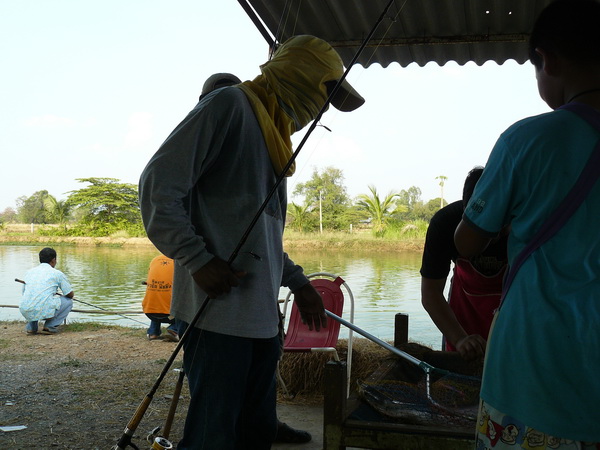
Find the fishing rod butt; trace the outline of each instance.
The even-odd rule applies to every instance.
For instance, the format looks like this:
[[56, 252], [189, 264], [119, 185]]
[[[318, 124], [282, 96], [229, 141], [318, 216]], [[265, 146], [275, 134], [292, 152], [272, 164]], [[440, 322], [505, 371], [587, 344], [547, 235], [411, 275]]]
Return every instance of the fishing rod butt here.
[[139, 405], [131, 419], [127, 425], [125, 431], [129, 430], [133, 433], [137, 428], [149, 406], [152, 400], [152, 395], [147, 394]]
[[128, 446], [132, 446], [133, 448], [137, 448], [131, 441], [132, 437], [140, 423], [152, 400], [152, 395], [147, 394], [142, 401], [136, 410], [134, 414], [127, 425], [121, 437], [116, 445], [112, 450], [125, 450]]
[[116, 445], [110, 449], [113, 450], [124, 450], [128, 447], [131, 447], [135, 449], [139, 450], [137, 446], [131, 442], [134, 431], [127, 428], [126, 428], [123, 434]]

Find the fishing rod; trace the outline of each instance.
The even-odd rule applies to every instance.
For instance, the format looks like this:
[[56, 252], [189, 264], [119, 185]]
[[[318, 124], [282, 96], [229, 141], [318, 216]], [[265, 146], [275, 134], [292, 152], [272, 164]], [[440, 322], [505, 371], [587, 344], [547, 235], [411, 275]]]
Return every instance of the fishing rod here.
[[[296, 149], [277, 177], [274, 184], [252, 219], [227, 261], [229, 267], [234, 262], [271, 199], [285, 178], [288, 171], [294, 162], [323, 115], [327, 110], [330, 103], [337, 93], [342, 83], [381, 23], [385, 17], [394, 0], [389, 1], [367, 36], [363, 41], [350, 63], [334, 87]], [[207, 295], [203, 302], [189, 324], [163, 368], [157, 379], [136, 410], [126, 427], [122, 435], [113, 450], [124, 450], [128, 446], [136, 447], [132, 444], [131, 439], [151, 402], [155, 394], [193, 328], [210, 302], [211, 298]]]
[[325, 312], [327, 316], [354, 331], [373, 342], [411, 363], [417, 366], [424, 371], [425, 377], [426, 397], [431, 404], [449, 413], [471, 420], [476, 419], [476, 412], [472, 410], [462, 409], [455, 406], [447, 406], [435, 399], [432, 387], [433, 382], [432, 375], [435, 374], [447, 380], [452, 380], [454, 383], [439, 384], [435, 395], [437, 398], [447, 394], [449, 398], [455, 397], [459, 393], [461, 388], [469, 389], [474, 385], [479, 385], [482, 378], [452, 373], [448, 370], [435, 367], [391, 345], [331, 312], [327, 310]]
[[[145, 326], [149, 325], [133, 318], [125, 316], [125, 315], [117, 313], [87, 302], [78, 299], [74, 297], [71, 300], [84, 304], [88, 306], [93, 307], [111, 314], [117, 315], [126, 319], [134, 321], [141, 324]], [[26, 285], [25, 281], [21, 280], [22, 279], [15, 278], [15, 281]]]

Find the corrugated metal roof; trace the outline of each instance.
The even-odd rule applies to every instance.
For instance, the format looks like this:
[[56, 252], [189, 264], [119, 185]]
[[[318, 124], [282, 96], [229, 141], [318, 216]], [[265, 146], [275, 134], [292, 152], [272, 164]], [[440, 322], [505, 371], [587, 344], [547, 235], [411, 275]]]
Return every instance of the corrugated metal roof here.
[[[489, 60], [502, 64], [510, 58], [520, 63], [527, 61], [527, 42], [531, 28], [538, 14], [552, 0], [396, 0], [375, 32], [371, 41], [356, 62], [366, 67], [376, 62], [386, 67], [394, 61], [404, 67], [414, 62], [421, 66], [433, 61], [443, 66], [447, 61], [456, 61], [460, 66], [470, 61], [480, 65]], [[281, 42], [294, 35], [309, 34], [317, 36], [327, 41], [336, 48], [346, 65], [350, 63], [361, 44], [381, 15], [389, 0], [238, 0], [248, 13], [248, 3], [269, 31], [262, 34]]]

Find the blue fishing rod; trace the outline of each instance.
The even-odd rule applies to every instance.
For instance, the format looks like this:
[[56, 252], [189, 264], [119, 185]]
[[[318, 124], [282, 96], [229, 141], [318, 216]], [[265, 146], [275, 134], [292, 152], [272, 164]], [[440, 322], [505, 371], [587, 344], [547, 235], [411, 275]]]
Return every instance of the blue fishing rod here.
[[[300, 143], [276, 179], [274, 184], [243, 234], [227, 261], [229, 267], [234, 262], [262, 214], [273, 196], [285, 178], [288, 171], [293, 164], [309, 137], [317, 126], [322, 116], [326, 112], [331, 101], [339, 90], [341, 84], [346, 78], [348, 73], [356, 62], [378, 27], [385, 18], [390, 7], [395, 0], [390, 0], [357, 51], [347, 68], [330, 93], [325, 103], [311, 124]], [[186, 329], [151, 389], [144, 398], [128, 423], [122, 435], [113, 450], [124, 450], [129, 446], [137, 450], [138, 448], [131, 441], [132, 437], [140, 423], [155, 394], [178, 354], [186, 341], [191, 330], [199, 320], [211, 299], [207, 296]], [[157, 447], [153, 445], [153, 449], [161, 450], [168, 447]]]

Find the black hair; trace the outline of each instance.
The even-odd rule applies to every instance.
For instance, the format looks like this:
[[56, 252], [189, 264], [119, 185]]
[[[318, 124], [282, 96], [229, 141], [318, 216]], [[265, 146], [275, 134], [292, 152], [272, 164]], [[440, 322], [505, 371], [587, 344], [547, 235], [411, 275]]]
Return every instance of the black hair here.
[[484, 169], [482, 166], [475, 166], [468, 174], [465, 180], [463, 191], [462, 201], [463, 205], [463, 209], [466, 207], [472, 195], [476, 185], [482, 174]]
[[600, 64], [600, 3], [596, 0], [556, 0], [545, 8], [538, 17], [534, 25], [529, 41], [529, 58], [536, 68], [541, 69], [542, 61], [541, 56], [535, 52], [536, 48], [555, 53], [575, 63], [583, 65]]
[[58, 256], [55, 250], [47, 247], [48, 248], [43, 248], [39, 253], [39, 259], [40, 263], [49, 263]]

